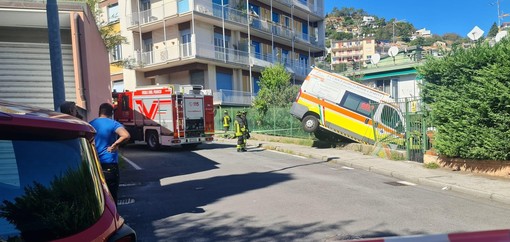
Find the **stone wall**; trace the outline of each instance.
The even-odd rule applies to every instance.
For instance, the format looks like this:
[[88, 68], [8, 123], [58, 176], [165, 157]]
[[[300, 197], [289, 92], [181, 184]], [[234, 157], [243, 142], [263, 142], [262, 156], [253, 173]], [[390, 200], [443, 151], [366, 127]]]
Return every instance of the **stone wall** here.
[[457, 158], [452, 158], [442, 157], [438, 155], [429, 153], [424, 155], [424, 164], [432, 163], [436, 163], [441, 167], [447, 168], [458, 171], [466, 171], [470, 172], [498, 177], [506, 178], [510, 178], [510, 161], [503, 161], [481, 160], [473, 160]]

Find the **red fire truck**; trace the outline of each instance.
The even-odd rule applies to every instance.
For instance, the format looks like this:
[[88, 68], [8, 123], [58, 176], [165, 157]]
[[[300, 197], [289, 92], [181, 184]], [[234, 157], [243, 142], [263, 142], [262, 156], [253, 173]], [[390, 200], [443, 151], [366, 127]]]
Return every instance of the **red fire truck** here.
[[112, 94], [116, 108], [114, 112], [114, 117], [118, 122], [122, 123], [129, 132], [131, 136], [131, 141], [142, 141], [146, 142], [149, 148], [153, 150], [160, 148], [160, 146], [173, 146], [180, 145], [184, 148], [194, 148], [198, 145], [204, 142], [210, 142], [213, 140], [214, 128], [214, 117], [213, 96], [211, 90], [204, 90], [202, 86], [196, 85], [162, 86], [150, 87]]

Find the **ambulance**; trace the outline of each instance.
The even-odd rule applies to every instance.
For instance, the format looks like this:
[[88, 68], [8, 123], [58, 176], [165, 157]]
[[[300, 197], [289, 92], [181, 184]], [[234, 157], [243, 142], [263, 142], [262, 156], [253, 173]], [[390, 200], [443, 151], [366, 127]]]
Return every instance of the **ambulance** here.
[[114, 119], [123, 124], [131, 136], [131, 141], [142, 141], [146, 143], [150, 149], [154, 150], [164, 146], [181, 146], [185, 148], [194, 148], [202, 143], [213, 141], [214, 129], [214, 111], [212, 91], [203, 89], [201, 85], [169, 85], [167, 86], [160, 86], [140, 88], [135, 90], [111, 94], [115, 104]]
[[340, 136], [364, 144], [373, 144], [384, 139], [400, 140], [403, 144], [405, 128], [404, 118], [398, 106], [392, 105], [394, 101], [389, 94], [353, 81], [346, 77], [319, 69], [314, 67], [304, 81], [290, 111], [292, 115], [301, 121], [304, 131], [315, 134], [318, 139], [328, 141], [339, 140]]

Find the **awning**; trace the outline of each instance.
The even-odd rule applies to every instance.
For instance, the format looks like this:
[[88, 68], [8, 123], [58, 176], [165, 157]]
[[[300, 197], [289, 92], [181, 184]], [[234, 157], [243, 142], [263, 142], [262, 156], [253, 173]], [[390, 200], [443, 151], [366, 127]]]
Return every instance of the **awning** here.
[[380, 73], [366, 74], [363, 76], [362, 80], [367, 80], [383, 78], [387, 77], [398, 76], [408, 75], [413, 74], [417, 74], [417, 70], [415, 69], [408, 69], [406, 70], [392, 71]]

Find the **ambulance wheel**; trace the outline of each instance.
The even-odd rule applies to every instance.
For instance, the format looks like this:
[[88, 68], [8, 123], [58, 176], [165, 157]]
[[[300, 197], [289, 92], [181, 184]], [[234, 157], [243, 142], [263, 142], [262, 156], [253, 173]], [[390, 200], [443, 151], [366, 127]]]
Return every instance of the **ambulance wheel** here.
[[157, 132], [155, 131], [147, 131], [146, 134], [146, 142], [150, 150], [156, 150], [160, 148], [159, 138]]
[[306, 115], [302, 120], [302, 124], [304, 131], [310, 133], [315, 132], [318, 128], [319, 126], [319, 122], [316, 116], [312, 115]]

